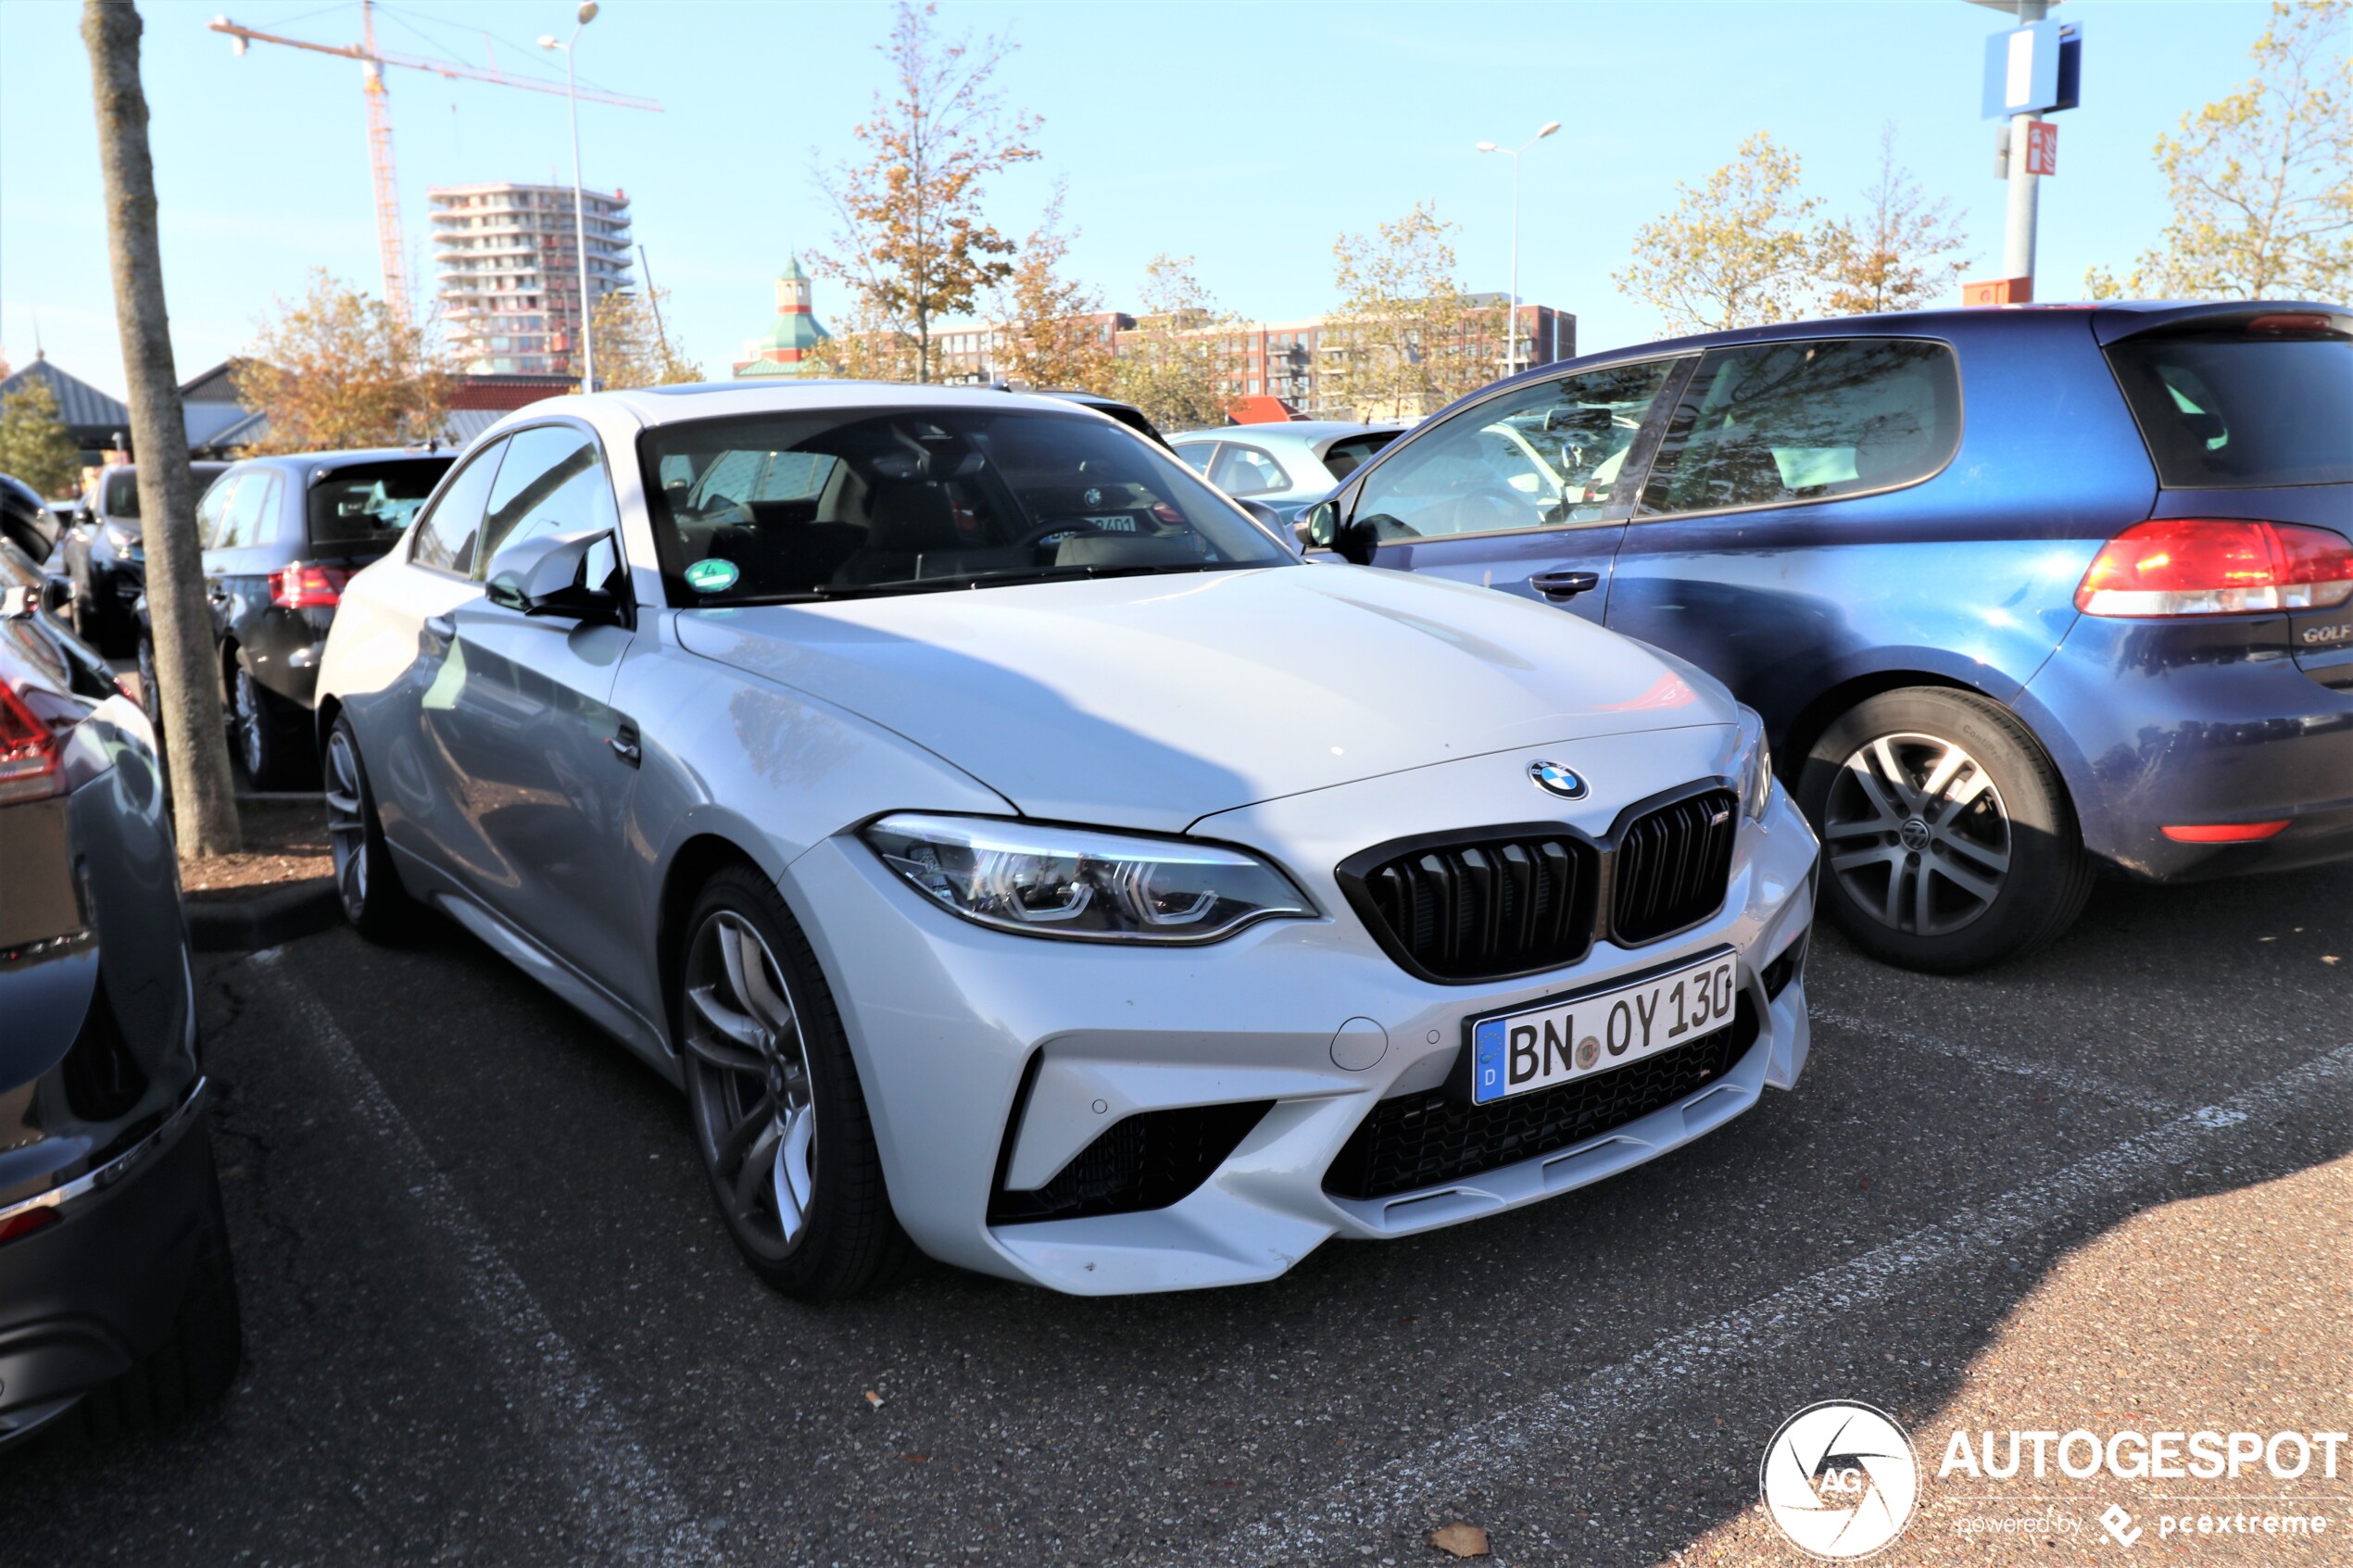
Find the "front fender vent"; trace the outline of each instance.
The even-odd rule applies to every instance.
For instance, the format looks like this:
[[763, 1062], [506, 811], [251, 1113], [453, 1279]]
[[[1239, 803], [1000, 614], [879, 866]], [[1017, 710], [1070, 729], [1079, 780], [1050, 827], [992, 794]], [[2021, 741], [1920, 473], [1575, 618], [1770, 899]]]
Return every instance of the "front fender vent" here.
[[1195, 1191], [1231, 1154], [1274, 1103], [1270, 1100], [1150, 1110], [1125, 1116], [1088, 1144], [1044, 1186], [1031, 1191], [1006, 1188], [1003, 1173], [1027, 1098], [1025, 1092], [1009, 1124], [1004, 1154], [987, 1211], [987, 1223], [995, 1225], [1139, 1212], [1172, 1206]]

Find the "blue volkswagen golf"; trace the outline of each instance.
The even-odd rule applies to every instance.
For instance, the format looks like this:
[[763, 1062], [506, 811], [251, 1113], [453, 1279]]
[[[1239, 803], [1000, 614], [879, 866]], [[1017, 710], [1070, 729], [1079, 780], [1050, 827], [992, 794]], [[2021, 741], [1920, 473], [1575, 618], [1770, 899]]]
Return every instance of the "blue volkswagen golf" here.
[[1690, 659], [1762, 713], [1789, 782], [1826, 845], [1822, 903], [1860, 947], [1891, 962], [1944, 972], [1979, 968], [2054, 940], [2079, 914], [2095, 873], [2172, 882], [2353, 856], [2353, 309], [2330, 304], [2237, 302], [2027, 307], [1905, 314], [1790, 324], [1657, 343], [1542, 368], [1464, 398], [1394, 444], [1305, 515], [1311, 546], [1364, 564], [1430, 573], [1544, 599]]

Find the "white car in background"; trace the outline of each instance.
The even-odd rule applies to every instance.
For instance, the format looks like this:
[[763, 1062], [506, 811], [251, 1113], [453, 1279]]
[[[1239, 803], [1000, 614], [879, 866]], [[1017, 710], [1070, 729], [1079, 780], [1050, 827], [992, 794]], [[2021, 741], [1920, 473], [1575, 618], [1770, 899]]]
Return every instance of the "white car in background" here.
[[1364, 463], [1411, 427], [1404, 424], [1296, 420], [1233, 426], [1173, 434], [1167, 440], [1182, 459], [1228, 495], [1269, 506], [1281, 522], [1290, 523], [1302, 508], [1325, 496]]
[[965, 1267], [1089, 1295], [1268, 1280], [1329, 1237], [1396, 1237], [1531, 1202], [1621, 1171], [1715, 1129], [1798, 1077], [1808, 1052], [1803, 979], [1816, 841], [1773, 778], [1757, 719], [1692, 666], [1531, 601], [1390, 571], [1309, 564], [1160, 448], [1091, 410], [997, 391], [816, 383], [613, 392], [538, 403], [488, 432], [439, 487], [401, 546], [346, 586], [320, 679], [334, 858], [346, 909], [365, 935], [387, 932], [421, 900], [454, 917], [681, 1085], [721, 1217], [751, 1268], [784, 1291], [822, 1298], [872, 1286], [914, 1248]]

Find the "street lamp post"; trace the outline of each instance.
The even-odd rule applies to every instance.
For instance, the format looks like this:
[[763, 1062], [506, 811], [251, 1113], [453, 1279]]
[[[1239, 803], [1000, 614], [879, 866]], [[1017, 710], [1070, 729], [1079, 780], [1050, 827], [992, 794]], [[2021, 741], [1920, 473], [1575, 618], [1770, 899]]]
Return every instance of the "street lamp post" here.
[[550, 33], [537, 39], [540, 48], [560, 51], [565, 57], [574, 179], [573, 182], [576, 251], [579, 284], [579, 327], [583, 370], [583, 393], [596, 390], [589, 274], [585, 235], [585, 197], [582, 184], [574, 68], [575, 46], [581, 31], [599, 12], [596, 0], [583, 0], [576, 12], [576, 26], [570, 41], [560, 41]]
[[1477, 144], [1476, 150], [1481, 153], [1500, 153], [1512, 158], [1513, 181], [1511, 234], [1510, 299], [1507, 319], [1506, 375], [1518, 370], [1517, 272], [1518, 252], [1517, 239], [1521, 156], [1537, 143], [1560, 130], [1560, 121], [1550, 121], [1545, 124], [1526, 143], [1516, 149], [1504, 147], [1495, 143], [1483, 141]]

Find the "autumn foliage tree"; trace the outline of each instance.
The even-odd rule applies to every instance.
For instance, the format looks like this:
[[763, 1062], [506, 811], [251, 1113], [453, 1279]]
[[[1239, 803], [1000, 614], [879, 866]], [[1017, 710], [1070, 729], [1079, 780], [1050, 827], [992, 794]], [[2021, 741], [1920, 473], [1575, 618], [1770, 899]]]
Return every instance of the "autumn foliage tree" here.
[[943, 39], [936, 30], [936, 6], [900, 0], [890, 38], [880, 47], [896, 79], [890, 94], [876, 93], [872, 114], [851, 132], [866, 156], [819, 176], [838, 220], [830, 249], [811, 255], [817, 270], [848, 283], [854, 295], [850, 315], [907, 341], [915, 382], [933, 379], [935, 324], [943, 319], [972, 315], [983, 295], [1012, 277], [1014, 244], [985, 220], [981, 208], [988, 178], [1039, 155], [1026, 141], [1038, 122], [1027, 114], [1008, 114], [993, 78], [1012, 46], [1000, 37]]
[[1672, 332], [1701, 332], [1770, 323], [1802, 317], [1813, 298], [1818, 242], [1811, 221], [1821, 202], [1802, 193], [1800, 159], [1760, 131], [1742, 142], [1736, 160], [1718, 169], [1696, 190], [1679, 182], [1676, 207], [1637, 230], [1629, 267], [1614, 275], [1618, 290], [1658, 309]]
[[1339, 305], [1323, 341], [1341, 349], [1326, 379], [1327, 399], [1351, 406], [1359, 419], [1416, 419], [1495, 379], [1502, 370], [1506, 323], [1502, 309], [1473, 305], [1455, 284], [1456, 257], [1450, 241], [1460, 226], [1438, 217], [1433, 204], [1426, 204], [1365, 235], [1340, 234], [1333, 246]]
[[243, 406], [267, 415], [269, 429], [254, 452], [294, 452], [409, 444], [440, 433], [454, 379], [431, 354], [425, 333], [369, 295], [315, 269], [307, 295], [292, 304], [277, 300], [278, 316], [263, 325], [246, 356], [233, 366], [232, 381]]
[[1192, 256], [1174, 257], [1163, 253], [1148, 263], [1134, 328], [1123, 331], [1111, 375], [1114, 395], [1139, 407], [1160, 429], [1176, 431], [1224, 424], [1227, 405], [1239, 387], [1243, 368], [1242, 322], [1219, 307], [1196, 276]]
[[[693, 383], [705, 379], [701, 365], [686, 358], [668, 336], [661, 310], [669, 298], [669, 290], [648, 289], [645, 294], [619, 290], [600, 296], [592, 310], [590, 331], [599, 387], [616, 389]], [[576, 355], [571, 368], [574, 376], [584, 373]]]
[[1100, 318], [1104, 307], [1099, 293], [1065, 271], [1071, 237], [1061, 229], [1064, 190], [1058, 186], [1038, 224], [1022, 244], [1013, 270], [997, 291], [993, 302], [1000, 324], [999, 369], [1009, 378], [1034, 386], [1099, 391], [1111, 383], [1114, 345]]
[[1936, 305], [1958, 285], [1969, 262], [1960, 253], [1965, 242], [1944, 199], [1927, 200], [1911, 173], [1895, 160], [1895, 127], [1891, 122], [1881, 128], [1880, 175], [1862, 194], [1865, 204], [1858, 218], [1831, 220], [1816, 235], [1823, 307], [1832, 315], [1854, 315], [1923, 308]]
[[64, 424], [54, 393], [45, 382], [29, 377], [25, 384], [0, 401], [0, 472], [9, 473], [44, 496], [57, 497], [69, 494], [80, 479], [80, 453]]
[[2171, 216], [2159, 239], [2121, 281], [2098, 267], [2086, 273], [2086, 292], [2094, 297], [2240, 298], [2293, 297], [2342, 301], [2353, 295], [2353, 59], [2346, 51], [2350, 7], [2343, 0], [2302, 5], [2274, 4], [2267, 29], [2250, 50], [2257, 74], [2238, 91], [2183, 117], [2178, 135], [2159, 135], [2153, 151], [2168, 184]]

